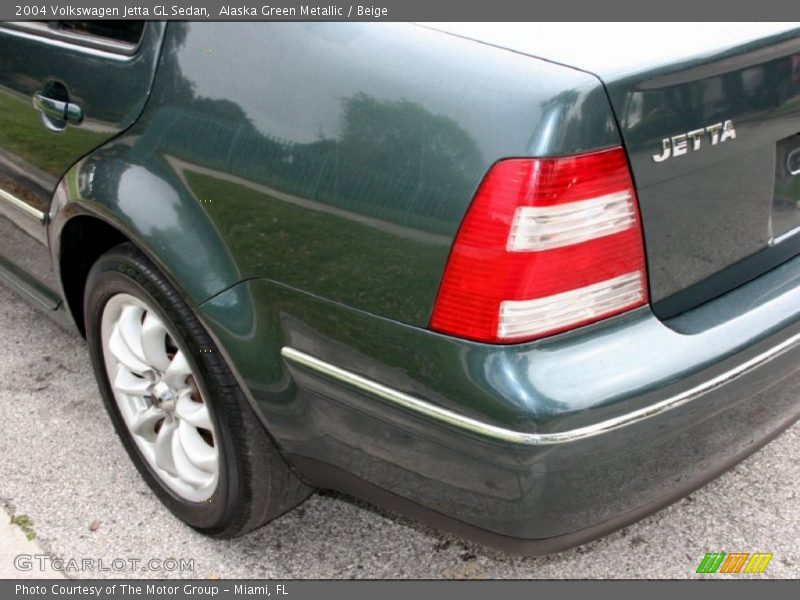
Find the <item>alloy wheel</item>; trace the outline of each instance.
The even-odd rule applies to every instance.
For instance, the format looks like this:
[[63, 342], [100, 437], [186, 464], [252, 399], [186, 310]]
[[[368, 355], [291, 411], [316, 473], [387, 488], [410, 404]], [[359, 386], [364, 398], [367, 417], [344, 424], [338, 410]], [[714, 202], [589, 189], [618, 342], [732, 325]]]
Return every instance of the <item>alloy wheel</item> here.
[[131, 436], [148, 464], [166, 486], [179, 496], [191, 502], [207, 501], [215, 492], [219, 478], [220, 460], [211, 413], [196, 376], [187, 358], [187, 352], [161, 316], [144, 301], [129, 294], [120, 293], [111, 297], [105, 305], [101, 322], [101, 338], [106, 369], [116, 403]]

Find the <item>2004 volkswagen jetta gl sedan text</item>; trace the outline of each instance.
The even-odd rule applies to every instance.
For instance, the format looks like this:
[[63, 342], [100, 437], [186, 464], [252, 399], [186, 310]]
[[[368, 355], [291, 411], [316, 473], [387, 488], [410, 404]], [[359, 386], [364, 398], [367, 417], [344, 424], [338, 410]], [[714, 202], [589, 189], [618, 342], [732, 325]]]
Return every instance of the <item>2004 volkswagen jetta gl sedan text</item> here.
[[0, 24], [0, 277], [56, 319], [70, 320], [86, 338], [103, 401], [125, 447], [147, 483], [174, 514], [199, 531], [224, 538], [250, 531], [302, 502], [314, 487], [340, 490], [491, 545], [531, 554], [560, 550], [614, 530], [687, 494], [772, 439], [800, 415], [800, 28], [765, 24], [708, 26], [686, 44], [663, 44], [663, 25], [460, 25], [60, 21]]

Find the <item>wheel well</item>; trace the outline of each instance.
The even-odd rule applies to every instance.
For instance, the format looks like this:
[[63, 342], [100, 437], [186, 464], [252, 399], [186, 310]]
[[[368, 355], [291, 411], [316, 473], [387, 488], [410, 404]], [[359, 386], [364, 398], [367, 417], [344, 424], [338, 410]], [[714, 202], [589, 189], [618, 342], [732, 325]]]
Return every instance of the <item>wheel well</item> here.
[[74, 217], [67, 222], [61, 232], [59, 266], [62, 286], [67, 305], [81, 334], [85, 336], [85, 329], [83, 305], [85, 285], [90, 269], [99, 257], [111, 248], [129, 240], [122, 232], [98, 218], [87, 216]]

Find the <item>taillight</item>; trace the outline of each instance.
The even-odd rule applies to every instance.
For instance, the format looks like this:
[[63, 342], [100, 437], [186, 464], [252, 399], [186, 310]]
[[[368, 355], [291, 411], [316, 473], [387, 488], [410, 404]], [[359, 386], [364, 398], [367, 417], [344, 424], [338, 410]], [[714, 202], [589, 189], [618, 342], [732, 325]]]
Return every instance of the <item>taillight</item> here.
[[560, 158], [508, 159], [496, 163], [485, 176], [460, 227], [443, 275], [431, 320], [431, 329], [456, 336], [486, 342], [505, 342], [531, 340], [578, 327], [648, 303], [643, 241], [635, 192], [623, 148], [614, 149]]

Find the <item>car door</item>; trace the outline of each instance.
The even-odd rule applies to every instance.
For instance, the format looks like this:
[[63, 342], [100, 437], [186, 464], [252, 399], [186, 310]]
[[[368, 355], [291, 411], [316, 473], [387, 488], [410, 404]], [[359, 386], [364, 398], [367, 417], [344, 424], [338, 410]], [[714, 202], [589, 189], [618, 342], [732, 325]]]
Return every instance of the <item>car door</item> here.
[[72, 164], [131, 125], [144, 107], [154, 75], [164, 24], [136, 21], [57, 21], [0, 24], [0, 278], [53, 310], [61, 303], [47, 246], [47, 227], [50, 202], [58, 181]]

